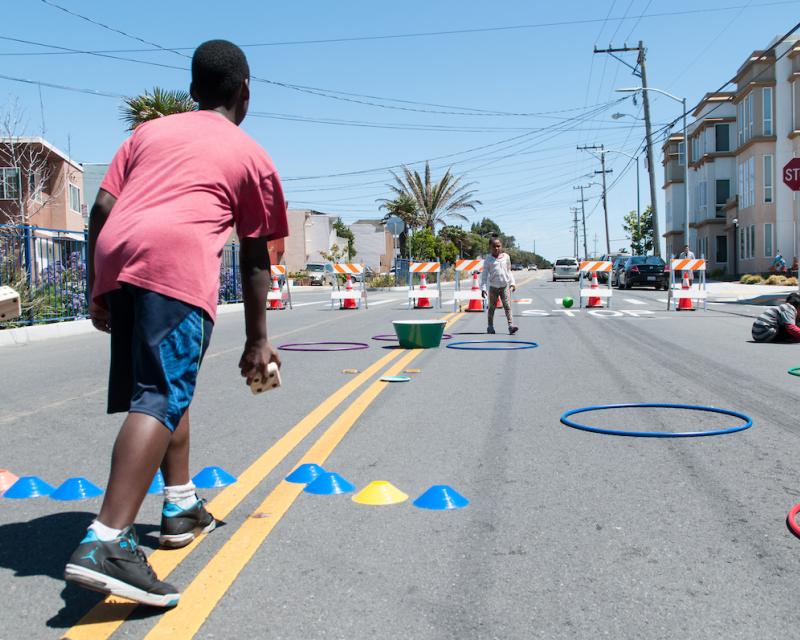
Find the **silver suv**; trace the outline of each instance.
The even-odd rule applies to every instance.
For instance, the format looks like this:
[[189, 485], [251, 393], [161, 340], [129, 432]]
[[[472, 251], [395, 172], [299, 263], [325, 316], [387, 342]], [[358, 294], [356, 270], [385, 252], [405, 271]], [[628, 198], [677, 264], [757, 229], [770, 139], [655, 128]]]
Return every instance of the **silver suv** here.
[[572, 257], [561, 257], [556, 260], [553, 270], [553, 282], [554, 282], [560, 279], [571, 279], [577, 281], [579, 280], [579, 265], [578, 260]]
[[333, 286], [335, 283], [335, 277], [332, 265], [329, 263], [307, 263], [304, 270], [307, 272], [310, 279], [310, 284], [323, 286], [328, 285]]

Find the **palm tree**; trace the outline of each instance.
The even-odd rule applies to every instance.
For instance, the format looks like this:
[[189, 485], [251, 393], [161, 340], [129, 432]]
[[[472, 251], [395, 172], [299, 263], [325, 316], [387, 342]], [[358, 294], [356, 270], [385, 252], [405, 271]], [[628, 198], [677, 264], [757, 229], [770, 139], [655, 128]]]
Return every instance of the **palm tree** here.
[[438, 182], [432, 182], [429, 163], [426, 161], [424, 179], [418, 173], [404, 166], [402, 177], [392, 172], [395, 182], [386, 186], [395, 194], [395, 201], [401, 196], [412, 197], [421, 220], [421, 225], [435, 232], [436, 225], [445, 225], [447, 218], [453, 218], [467, 222], [467, 217], [460, 212], [467, 209], [474, 211], [482, 201], [472, 198], [477, 191], [468, 189], [475, 183], [460, 184], [461, 178], [453, 176], [450, 168]]
[[417, 203], [414, 197], [409, 194], [404, 192], [399, 194], [393, 199], [380, 199], [375, 202], [381, 202], [379, 209], [383, 209], [387, 212], [382, 221], [386, 222], [392, 217], [397, 217], [412, 231], [422, 226], [422, 219], [417, 207]]
[[187, 91], [167, 90], [155, 86], [151, 94], [145, 90], [144, 94], [133, 97], [127, 97], [123, 99], [124, 104], [120, 108], [121, 118], [127, 125], [127, 129], [131, 131], [144, 122], [172, 114], [193, 111], [198, 107]]

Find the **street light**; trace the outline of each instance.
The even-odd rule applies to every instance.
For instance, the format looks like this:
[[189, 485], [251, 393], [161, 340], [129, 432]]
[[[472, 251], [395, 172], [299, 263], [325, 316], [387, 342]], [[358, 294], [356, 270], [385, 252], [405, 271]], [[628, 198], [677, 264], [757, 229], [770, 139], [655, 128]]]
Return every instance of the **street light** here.
[[684, 233], [684, 243], [689, 246], [689, 174], [688, 170], [689, 158], [689, 147], [688, 140], [686, 98], [681, 98], [662, 90], [652, 87], [635, 87], [631, 88], [626, 88], [616, 89], [617, 92], [624, 92], [629, 93], [633, 92], [654, 91], [661, 94], [682, 104], [683, 110], [682, 118], [683, 122], [684, 150], [684, 190], [685, 210]]
[[624, 117], [629, 117], [636, 120], [642, 121], [644, 120], [643, 118], [639, 118], [631, 114], [623, 113], [619, 113], [619, 112], [611, 115], [612, 119], [616, 120], [620, 119]]
[[[639, 160], [639, 156], [634, 156], [624, 151], [618, 150], [613, 150], [609, 149], [607, 152], [620, 154], [626, 156], [635, 161], [636, 165], [637, 202], [637, 232], [641, 242], [641, 223], [640, 219], [641, 215], [640, 206], [640, 181]], [[626, 114], [614, 114], [614, 116], [619, 115], [628, 115]]]

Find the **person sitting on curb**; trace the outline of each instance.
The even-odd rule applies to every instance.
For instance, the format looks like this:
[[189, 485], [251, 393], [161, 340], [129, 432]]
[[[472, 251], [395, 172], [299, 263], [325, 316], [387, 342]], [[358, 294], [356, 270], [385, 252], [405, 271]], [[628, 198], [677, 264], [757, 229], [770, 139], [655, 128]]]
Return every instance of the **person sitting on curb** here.
[[800, 342], [800, 329], [797, 325], [798, 312], [800, 308], [800, 294], [795, 292], [788, 295], [785, 303], [778, 306], [770, 307], [756, 319], [752, 327], [752, 337], [755, 342]]
[[787, 271], [787, 265], [785, 260], [782, 256], [780, 252], [778, 252], [775, 257], [771, 266], [770, 270], [774, 273], [781, 274], [785, 274]]

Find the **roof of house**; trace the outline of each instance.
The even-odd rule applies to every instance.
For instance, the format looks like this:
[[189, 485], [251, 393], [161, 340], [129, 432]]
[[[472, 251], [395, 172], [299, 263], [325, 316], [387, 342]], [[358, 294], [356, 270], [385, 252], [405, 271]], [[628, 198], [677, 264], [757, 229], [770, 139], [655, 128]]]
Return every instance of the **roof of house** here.
[[43, 138], [30, 136], [2, 136], [0, 139], [0, 144], [39, 144], [54, 154], [58, 156], [78, 170], [83, 172], [83, 168], [81, 164], [72, 159], [65, 153]]

